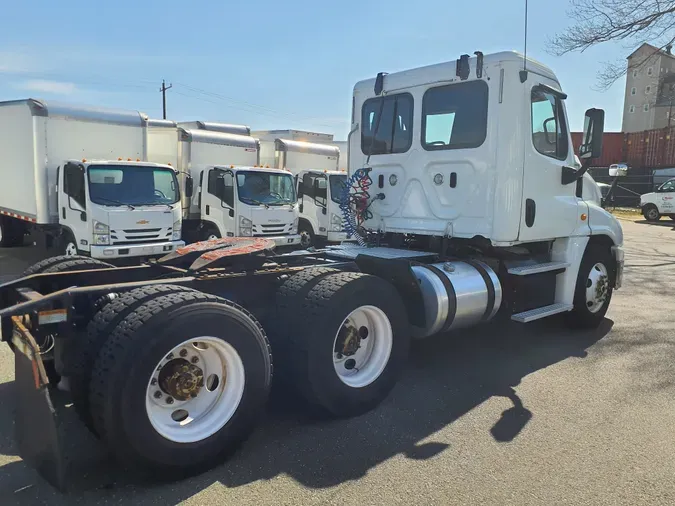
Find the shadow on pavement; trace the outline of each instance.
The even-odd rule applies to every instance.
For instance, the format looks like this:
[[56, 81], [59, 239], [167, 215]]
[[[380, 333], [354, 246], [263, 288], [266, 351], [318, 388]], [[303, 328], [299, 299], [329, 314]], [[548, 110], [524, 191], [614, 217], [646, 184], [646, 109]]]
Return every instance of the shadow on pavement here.
[[528, 375], [571, 357], [586, 357], [588, 348], [606, 336], [614, 322], [606, 319], [597, 330], [571, 333], [556, 318], [526, 325], [520, 325], [510, 322], [494, 322], [479, 328], [420, 341], [414, 345], [407, 370], [391, 396], [375, 411], [354, 419], [319, 422], [306, 418], [283, 392], [275, 392], [266, 420], [239, 452], [223, 465], [204, 474], [170, 485], [135, 487], [128, 477], [111, 468], [101, 474], [105, 479], [91, 475], [67, 496], [59, 496], [20, 461], [0, 467], [0, 492], [18, 490], [28, 480], [36, 484], [32, 489], [14, 495], [20, 503], [29, 504], [49, 500], [50, 504], [99, 501], [111, 495], [117, 501], [135, 498], [141, 493], [145, 499], [176, 503], [194, 495], [217, 481], [232, 488], [286, 474], [306, 487], [325, 488], [361, 478], [373, 467], [396, 455], [418, 460], [428, 459], [444, 451], [448, 444], [436, 442], [421, 442], [493, 396], [507, 397], [514, 404], [495, 420], [490, 432], [497, 442], [513, 441], [536, 413], [529, 412], [526, 401], [519, 398], [514, 388]]

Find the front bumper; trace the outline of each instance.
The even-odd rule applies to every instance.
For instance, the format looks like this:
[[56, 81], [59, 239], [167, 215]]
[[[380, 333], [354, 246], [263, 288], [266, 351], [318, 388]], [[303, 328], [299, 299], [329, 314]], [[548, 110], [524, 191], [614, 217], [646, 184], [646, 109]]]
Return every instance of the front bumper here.
[[100, 246], [91, 246], [90, 254], [91, 258], [104, 259], [126, 258], [133, 257], [142, 257], [161, 256], [170, 253], [178, 248], [185, 246], [185, 241], [169, 241], [165, 242], [148, 244], [118, 245]]
[[[347, 232], [339, 232], [329, 231], [327, 234], [327, 241], [330, 242], [342, 242], [348, 240], [347, 236]], [[355, 239], [350, 239], [353, 240]]]
[[275, 241], [275, 246], [278, 247], [293, 246], [301, 244], [301, 236], [298, 234], [292, 234], [294, 235], [272, 236], [254, 236], [271, 240]]
[[616, 274], [614, 282], [614, 289], [618, 289], [622, 286], [624, 267], [624, 251], [622, 246], [612, 246], [612, 252], [614, 255], [616, 263]]

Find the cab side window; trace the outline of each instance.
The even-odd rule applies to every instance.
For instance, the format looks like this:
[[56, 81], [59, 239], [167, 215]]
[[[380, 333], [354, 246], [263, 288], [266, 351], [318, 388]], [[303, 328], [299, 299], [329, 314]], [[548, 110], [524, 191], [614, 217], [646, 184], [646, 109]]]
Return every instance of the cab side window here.
[[536, 150], [543, 155], [562, 160], [567, 158], [569, 149], [567, 129], [562, 101], [559, 97], [541, 88], [532, 89], [531, 98], [532, 140]]
[[675, 192], [675, 180], [670, 180], [666, 182], [659, 188], [658, 192]]

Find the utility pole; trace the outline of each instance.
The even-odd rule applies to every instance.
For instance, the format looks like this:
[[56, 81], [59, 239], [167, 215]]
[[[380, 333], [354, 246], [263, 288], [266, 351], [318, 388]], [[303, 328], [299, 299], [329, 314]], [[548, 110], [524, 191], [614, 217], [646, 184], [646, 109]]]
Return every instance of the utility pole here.
[[162, 85], [159, 91], [162, 93], [163, 114], [163, 119], [166, 119], [166, 91], [171, 88], [172, 88], [172, 84], [171, 84], [167, 87], [165, 84], [165, 80], [162, 80]]

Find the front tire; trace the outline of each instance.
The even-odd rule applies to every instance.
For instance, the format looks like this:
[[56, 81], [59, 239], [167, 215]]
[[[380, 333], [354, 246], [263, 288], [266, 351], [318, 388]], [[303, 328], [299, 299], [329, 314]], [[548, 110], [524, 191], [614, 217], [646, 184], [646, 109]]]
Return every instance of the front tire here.
[[287, 343], [291, 366], [286, 369], [293, 377], [292, 385], [310, 406], [332, 417], [355, 416], [373, 409], [387, 397], [402, 373], [409, 352], [410, 338], [405, 307], [395, 288], [383, 279], [361, 273], [341, 272], [324, 276], [307, 294], [302, 303], [302, 310], [292, 315], [288, 326]]
[[[100, 352], [93, 370], [90, 394], [91, 411], [97, 431], [121, 464], [156, 478], [166, 479], [195, 474], [219, 462], [247, 438], [260, 418], [269, 392], [271, 376], [271, 357], [266, 337], [258, 322], [246, 311], [226, 300], [198, 292], [181, 292], [157, 297], [145, 302], [124, 318]], [[214, 358], [218, 354], [229, 357], [222, 363]], [[205, 351], [216, 346], [213, 355]], [[220, 401], [230, 403], [226, 406], [218, 405]]]
[[661, 216], [656, 206], [652, 204], [647, 204], [649, 205], [644, 206], [642, 210], [643, 215], [647, 221], [651, 222], [655, 222], [660, 220]]
[[568, 324], [574, 328], [597, 328], [603, 320], [610, 304], [613, 291], [612, 277], [614, 273], [614, 262], [611, 252], [607, 247], [596, 245], [589, 245], [585, 253], [580, 266], [574, 298], [574, 309], [566, 315]]
[[298, 232], [301, 238], [300, 243], [301, 247], [308, 248], [316, 245], [316, 238], [313, 230], [311, 225], [306, 222], [301, 222], [299, 226]]
[[59, 249], [62, 256], [66, 256], [73, 257], [81, 256], [78, 251], [76, 239], [74, 238], [73, 234], [68, 231], [64, 231], [59, 239]]

